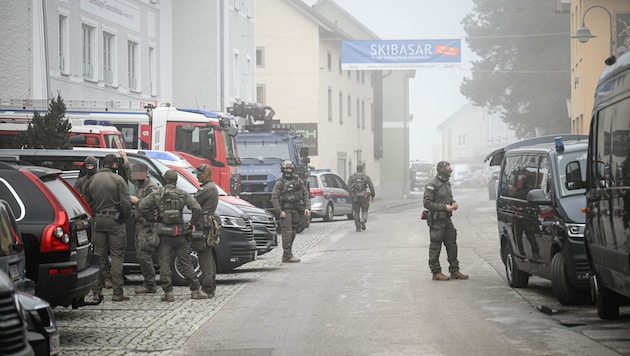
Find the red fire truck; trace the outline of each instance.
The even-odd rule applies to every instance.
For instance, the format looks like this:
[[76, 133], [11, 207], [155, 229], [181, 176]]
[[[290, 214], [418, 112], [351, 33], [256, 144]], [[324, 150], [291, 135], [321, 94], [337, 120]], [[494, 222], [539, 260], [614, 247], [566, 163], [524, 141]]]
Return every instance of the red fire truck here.
[[[211, 164], [214, 181], [230, 194], [235, 195], [240, 192], [239, 158], [235, 141], [238, 131], [234, 117], [225, 113], [194, 109], [159, 106], [155, 103], [133, 102], [129, 104], [109, 101], [102, 102], [88, 101], [64, 100], [67, 108], [66, 117], [70, 119], [73, 127], [93, 125], [114, 126], [122, 133], [127, 148], [160, 150], [177, 152], [195, 167], [203, 163]], [[45, 110], [47, 102], [37, 103], [32, 100], [19, 102], [23, 108], [12, 108], [14, 114], [19, 111], [23, 116], [32, 115], [34, 109]], [[0, 117], [2, 117], [2, 102], [0, 98]]]

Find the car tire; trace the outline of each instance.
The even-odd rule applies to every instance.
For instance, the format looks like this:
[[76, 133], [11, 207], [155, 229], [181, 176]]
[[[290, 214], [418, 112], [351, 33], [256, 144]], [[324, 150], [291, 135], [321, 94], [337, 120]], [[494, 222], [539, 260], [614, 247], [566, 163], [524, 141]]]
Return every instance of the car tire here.
[[566, 270], [566, 260], [562, 252], [558, 252], [552, 257], [551, 270], [551, 282], [553, 291], [558, 301], [563, 305], [573, 305], [585, 303], [587, 300], [588, 294], [584, 291], [573, 287], [570, 282]]
[[619, 301], [618, 297], [616, 293], [601, 285], [596, 275], [593, 276], [591, 281], [592, 285], [591, 287], [594, 294], [595, 303], [597, 311], [598, 317], [605, 320], [614, 319], [619, 318]]
[[326, 208], [326, 209], [325, 213], [323, 217], [323, 221], [329, 222], [333, 220], [334, 218], [334, 209], [333, 205], [329, 203]]
[[[176, 255], [171, 261], [172, 283], [175, 286], [188, 286], [189, 282], [186, 279], [181, 270], [181, 266], [178, 259]], [[198, 257], [196, 253], [191, 251], [190, 255], [193, 265], [193, 269], [198, 278], [201, 276], [202, 272], [200, 268], [199, 263]]]
[[519, 270], [516, 263], [516, 259], [513, 253], [511, 246], [508, 241], [504, 246], [504, 254], [503, 259], [505, 267], [506, 275], [508, 283], [512, 288], [522, 288], [527, 287], [529, 280], [529, 274]]
[[354, 214], [352, 213], [350, 214], [348, 214], [346, 215], [348, 220], [354, 220]]

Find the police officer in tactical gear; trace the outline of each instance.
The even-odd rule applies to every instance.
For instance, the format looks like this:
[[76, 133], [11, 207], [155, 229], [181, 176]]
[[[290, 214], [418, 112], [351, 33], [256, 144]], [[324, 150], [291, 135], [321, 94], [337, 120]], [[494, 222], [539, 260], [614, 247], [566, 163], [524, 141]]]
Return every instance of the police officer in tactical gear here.
[[[369, 203], [374, 201], [375, 191], [373, 184], [369, 176], [364, 173], [364, 168], [361, 164], [357, 166], [357, 172], [350, 176], [347, 184], [352, 193], [352, 208], [355, 222], [356, 232], [361, 232], [362, 230], [366, 230], [366, 224], [368, 217]], [[369, 188], [369, 194], [367, 191]]]
[[86, 157], [82, 166], [80, 170], [79, 177], [75, 183], [74, 188], [83, 196], [85, 191], [92, 177], [96, 174], [98, 169], [97, 164], [97, 159], [91, 156]]
[[[449, 180], [452, 170], [450, 163], [441, 160], [437, 165], [437, 174], [425, 187], [423, 200], [424, 206], [428, 211], [427, 222], [430, 228], [429, 265], [431, 272], [433, 275], [432, 279], [442, 281], [452, 279], [467, 279], [470, 277], [459, 271], [459, 263], [457, 257], [457, 244], [456, 242], [457, 232], [451, 220], [452, 212], [458, 209], [458, 203], [453, 199], [451, 187]], [[446, 248], [449, 267], [450, 277], [442, 273], [439, 259], [442, 243]]]
[[[160, 240], [155, 236], [154, 225], [155, 219], [146, 220], [139, 212], [134, 213], [135, 221], [135, 242], [136, 258], [139, 264], [143, 277], [143, 285], [133, 290], [137, 294], [156, 293], [156, 283], [155, 270], [152, 258], [153, 253], [157, 250], [157, 245], [155, 239]], [[134, 184], [136, 195], [131, 197], [131, 201], [137, 207], [138, 203], [160, 187], [148, 177], [148, 168], [146, 164], [140, 162], [133, 165], [131, 174]]]
[[[212, 178], [212, 170], [210, 165], [206, 164], [201, 164], [195, 170], [201, 186], [194, 196], [201, 207], [202, 213], [201, 225], [198, 228], [204, 233], [193, 235], [191, 243], [192, 249], [197, 252], [200, 268], [202, 272], [201, 281], [202, 290], [211, 298], [214, 297], [216, 289], [216, 267], [214, 253], [214, 248], [218, 242], [212, 240], [210, 236], [212, 227], [212, 220], [218, 204], [219, 194], [218, 189]], [[199, 236], [199, 238], [194, 237]]]
[[94, 212], [95, 220], [95, 234], [93, 241], [95, 253], [100, 257], [100, 271], [96, 286], [93, 291], [94, 299], [99, 301], [102, 297], [102, 290], [107, 268], [106, 261], [108, 253], [111, 259], [111, 274], [113, 289], [112, 301], [124, 301], [130, 299], [123, 293], [123, 263], [126, 244], [126, 227], [125, 220], [131, 217], [131, 202], [127, 182], [116, 173], [118, 166], [118, 157], [113, 154], [107, 154], [103, 159], [103, 167], [91, 179], [85, 191], [85, 198]]
[[281, 164], [282, 177], [276, 181], [272, 194], [271, 200], [275, 211], [280, 212], [279, 214], [283, 247], [283, 253], [282, 262], [296, 263], [302, 261], [297, 257], [292, 254], [292, 247], [302, 215], [310, 217], [310, 196], [305, 184], [299, 176], [293, 173], [294, 165], [291, 161], [285, 160]]
[[189, 282], [192, 299], [207, 299], [208, 295], [201, 290], [199, 281], [193, 269], [190, 253], [190, 243], [187, 237], [188, 232], [183, 219], [182, 211], [184, 206], [188, 207], [192, 213], [189, 225], [194, 232], [194, 226], [198, 224], [201, 218], [201, 208], [198, 202], [184, 190], [176, 187], [177, 179], [177, 173], [173, 170], [168, 170], [163, 175], [165, 183], [164, 187], [153, 192], [139, 202], [138, 208], [143, 217], [149, 221], [157, 216], [157, 226], [160, 243], [158, 249], [158, 260], [160, 272], [160, 281], [165, 294], [160, 301], [174, 302], [174, 295], [172, 282], [171, 259], [174, 253], [179, 262], [183, 274]]

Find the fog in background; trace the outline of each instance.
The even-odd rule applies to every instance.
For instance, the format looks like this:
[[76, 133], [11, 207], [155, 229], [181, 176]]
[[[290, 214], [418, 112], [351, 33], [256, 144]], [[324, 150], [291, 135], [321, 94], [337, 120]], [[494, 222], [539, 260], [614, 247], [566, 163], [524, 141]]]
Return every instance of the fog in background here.
[[[406, 39], [441, 39], [460, 38], [462, 47], [462, 62], [460, 70], [416, 70], [415, 78], [410, 80], [410, 111], [413, 117], [410, 127], [410, 159], [415, 159], [432, 161], [441, 158], [440, 146], [441, 136], [436, 127], [454, 113], [466, 102], [466, 98], [458, 91], [463, 76], [470, 76], [469, 67], [470, 52], [464, 39], [465, 34], [460, 21], [471, 11], [473, 4], [471, 0], [332, 0], [383, 40]], [[311, 6], [317, 0], [305, 0]], [[432, 153], [435, 148], [438, 152]]]

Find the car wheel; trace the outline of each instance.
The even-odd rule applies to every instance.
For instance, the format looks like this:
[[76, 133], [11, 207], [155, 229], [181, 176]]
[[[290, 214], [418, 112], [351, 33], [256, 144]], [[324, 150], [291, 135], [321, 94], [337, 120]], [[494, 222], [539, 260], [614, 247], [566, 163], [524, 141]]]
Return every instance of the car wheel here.
[[327, 222], [332, 221], [334, 218], [334, 209], [331, 203], [330, 202], [327, 206], [326, 211], [323, 217], [323, 220]]
[[556, 297], [561, 304], [566, 305], [574, 305], [586, 302], [588, 295], [584, 291], [574, 288], [570, 283], [566, 270], [566, 260], [564, 256], [560, 251], [553, 256], [551, 266], [551, 276], [552, 288]]
[[619, 317], [619, 301], [617, 295], [612, 291], [602, 286], [601, 285], [596, 275], [591, 278], [592, 287], [591, 287], [594, 293], [595, 304], [596, 306], [598, 317], [602, 319], [615, 319]]
[[[182, 271], [181, 263], [180, 262], [176, 255], [171, 262], [172, 284], [176, 286], [188, 286], [189, 284], [184, 275]], [[198, 278], [201, 276], [202, 272], [200, 268], [199, 263], [198, 257], [196, 253], [191, 251], [190, 254], [193, 266], [193, 269]]]
[[512, 250], [511, 246], [508, 241], [504, 246], [504, 256], [503, 260], [505, 265], [506, 276], [509, 284], [512, 288], [520, 288], [527, 287], [529, 279], [529, 274], [519, 270], [517, 266], [515, 257]]

